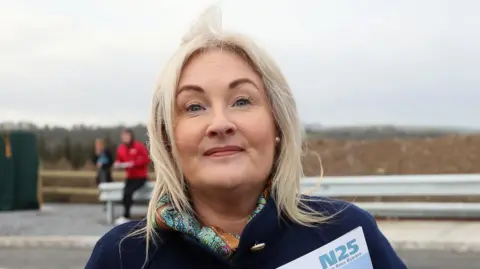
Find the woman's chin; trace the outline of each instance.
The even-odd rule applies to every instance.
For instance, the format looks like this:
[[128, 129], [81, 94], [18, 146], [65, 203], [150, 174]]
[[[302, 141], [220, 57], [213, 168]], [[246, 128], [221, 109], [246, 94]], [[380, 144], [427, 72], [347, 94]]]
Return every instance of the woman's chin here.
[[239, 173], [236, 171], [228, 170], [223, 173], [220, 171], [215, 171], [215, 173], [209, 173], [209, 175], [205, 175], [204, 179], [201, 184], [210, 188], [229, 189], [238, 187], [243, 185], [247, 185], [251, 183], [249, 179], [245, 177], [245, 173]]

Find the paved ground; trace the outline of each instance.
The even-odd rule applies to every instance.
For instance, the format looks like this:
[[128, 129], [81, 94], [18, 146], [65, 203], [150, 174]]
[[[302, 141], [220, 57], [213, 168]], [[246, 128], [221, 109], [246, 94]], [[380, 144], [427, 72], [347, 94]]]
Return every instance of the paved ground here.
[[[83, 269], [90, 254], [90, 249], [65, 249], [45, 248], [39, 249], [35, 248], [11, 249], [0, 248], [0, 268], [11, 269]], [[433, 252], [431, 251], [403, 251], [399, 253], [407, 264], [409, 269], [449, 269], [453, 268], [470, 269], [479, 269], [479, 261], [478, 254], [472, 253]]]
[[[105, 217], [102, 206], [96, 205], [68, 205], [52, 204], [46, 206], [40, 211], [8, 212], [0, 212], [0, 269], [6, 268], [11, 269], [83, 268], [86, 260], [90, 254], [90, 249], [99, 237], [113, 227], [105, 223]], [[448, 269], [452, 268], [473, 269], [480, 269], [480, 222], [428, 221], [379, 221], [379, 227], [398, 251], [411, 269]], [[133, 215], [144, 215], [146, 211], [146, 206], [136, 206], [133, 210]], [[122, 213], [121, 207], [117, 206], [116, 211], [117, 215]]]
[[[110, 230], [113, 226], [106, 224], [106, 218], [103, 210], [103, 206], [99, 205], [78, 204], [74, 205], [56, 204], [50, 204], [45, 206], [39, 211], [0, 212], [0, 236], [37, 236], [52, 235], [59, 236], [84, 235], [100, 235]], [[134, 206], [132, 210], [132, 215], [143, 214], [147, 213], [146, 206]], [[115, 212], [117, 216], [122, 215], [123, 209], [118, 204], [115, 208]]]
[[86, 249], [70, 249], [42, 248], [0, 248], [0, 268], [3, 269], [84, 269], [87, 260], [90, 254], [90, 250]]
[[398, 253], [402, 258], [407, 265], [408, 269], [450, 269], [454, 268], [463, 269], [480, 269], [480, 258], [478, 253], [470, 252], [462, 253], [458, 253], [446, 251], [430, 251], [426, 250], [422, 251], [412, 250], [407, 251], [398, 251]]
[[379, 221], [378, 225], [388, 239], [396, 248], [405, 249], [430, 249], [458, 251], [468, 251], [480, 253], [480, 222], [476, 221], [420, 221]]

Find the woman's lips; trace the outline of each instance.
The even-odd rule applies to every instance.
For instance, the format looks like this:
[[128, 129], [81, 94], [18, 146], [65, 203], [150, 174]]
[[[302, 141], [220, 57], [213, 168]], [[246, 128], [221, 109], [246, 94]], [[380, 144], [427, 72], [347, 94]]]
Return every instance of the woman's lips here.
[[217, 147], [213, 147], [205, 151], [204, 155], [206, 156], [215, 157], [219, 157], [230, 156], [244, 151], [244, 149], [240, 147], [236, 146], [229, 145], [227, 146]]

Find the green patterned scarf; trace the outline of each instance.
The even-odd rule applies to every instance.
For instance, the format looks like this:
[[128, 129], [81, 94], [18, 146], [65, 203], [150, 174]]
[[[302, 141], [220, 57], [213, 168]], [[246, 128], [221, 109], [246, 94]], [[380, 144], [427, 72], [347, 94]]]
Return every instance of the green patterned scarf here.
[[[228, 259], [232, 258], [235, 252], [238, 247], [240, 236], [236, 234], [224, 232], [220, 228], [213, 226], [202, 226], [194, 216], [181, 216], [171, 204], [167, 194], [160, 199], [158, 204], [155, 216], [152, 216], [155, 229], [156, 228], [163, 228], [172, 229], [188, 235], [196, 239], [219, 255]], [[248, 222], [263, 209], [266, 203], [266, 199], [268, 198], [268, 191], [265, 191], [259, 198], [256, 209], [251, 214], [248, 219]]]

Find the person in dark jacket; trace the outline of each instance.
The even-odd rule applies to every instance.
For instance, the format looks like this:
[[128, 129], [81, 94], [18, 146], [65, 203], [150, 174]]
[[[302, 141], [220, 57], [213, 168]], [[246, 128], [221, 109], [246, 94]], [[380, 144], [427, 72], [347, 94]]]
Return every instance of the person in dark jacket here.
[[97, 139], [95, 142], [95, 152], [92, 158], [92, 163], [96, 166], [97, 170], [96, 181], [97, 185], [103, 182], [112, 182], [112, 175], [111, 170], [113, 163], [113, 157], [109, 149], [105, 147], [104, 141], [101, 139]]
[[180, 47], [161, 75], [157, 89], [154, 93], [148, 130], [150, 151], [157, 177], [146, 219], [117, 226], [102, 236], [96, 244], [85, 269], [132, 269], [143, 268], [182, 269], [205, 268], [213, 269], [334, 268], [357, 261], [357, 266], [347, 268], [402, 269], [406, 267], [368, 212], [347, 202], [302, 194], [300, 183], [302, 176], [302, 128], [289, 85], [272, 59], [249, 38], [243, 35], [222, 31], [215, 9], [208, 9], [184, 38]]

